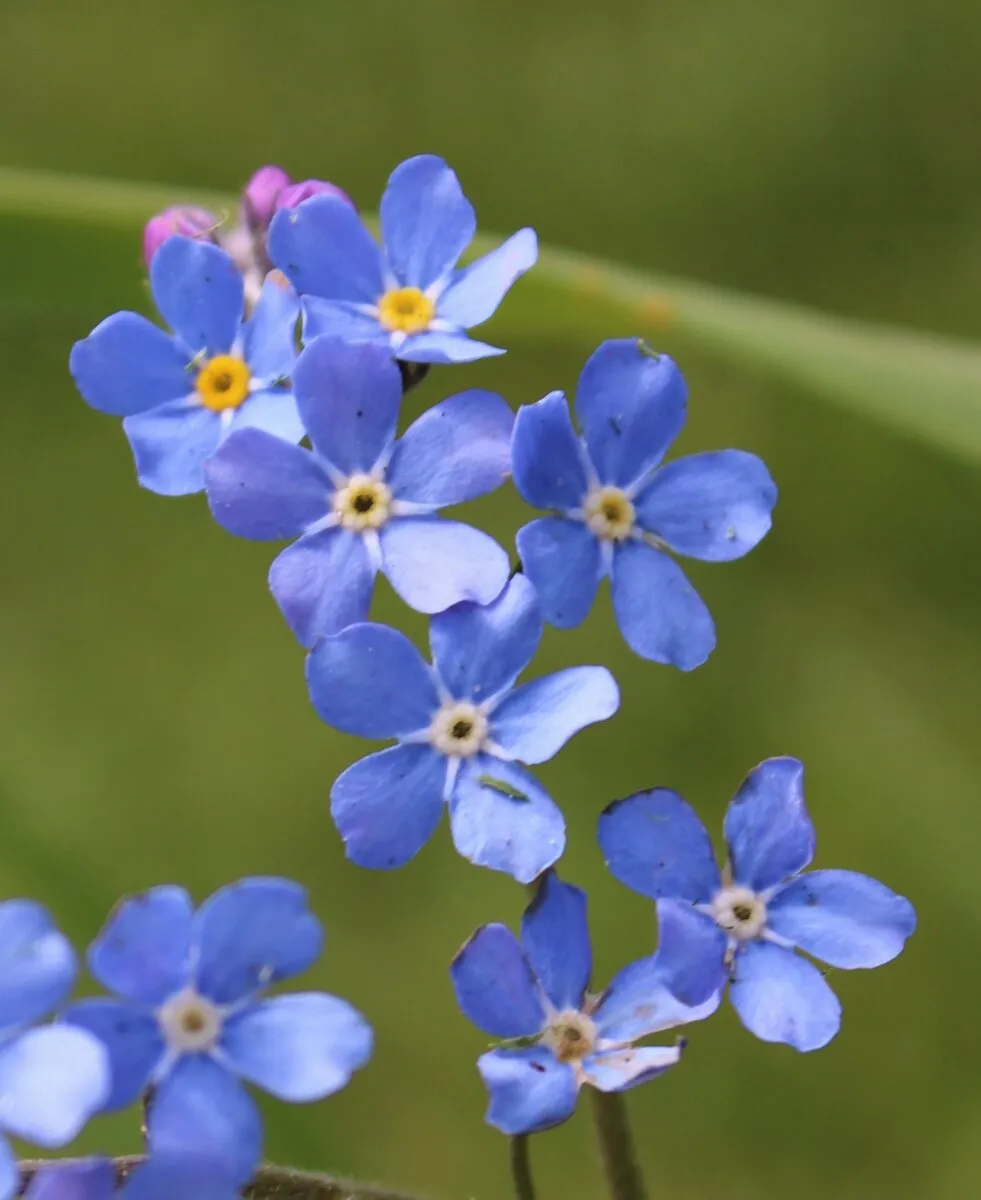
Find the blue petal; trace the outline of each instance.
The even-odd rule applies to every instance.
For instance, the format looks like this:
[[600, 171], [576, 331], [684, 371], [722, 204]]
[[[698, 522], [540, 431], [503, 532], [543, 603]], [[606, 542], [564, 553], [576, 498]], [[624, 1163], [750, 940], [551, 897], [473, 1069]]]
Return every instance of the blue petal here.
[[240, 1200], [241, 1192], [225, 1156], [206, 1150], [195, 1154], [183, 1152], [164, 1154], [158, 1152], [129, 1175], [119, 1195], [119, 1200], [182, 1200]]
[[370, 312], [365, 312], [361, 304], [347, 301], [326, 300], [308, 295], [302, 302], [304, 344], [309, 344], [318, 337], [323, 336], [355, 343], [373, 342], [390, 354], [391, 335], [380, 323], [378, 317]]
[[467, 601], [487, 605], [499, 595], [507, 582], [510, 571], [509, 556], [491, 536], [471, 526], [435, 516], [398, 518], [388, 521], [380, 531], [383, 571], [397, 593], [412, 609], [428, 614], [441, 613], [449, 607]]
[[811, 1051], [821, 1048], [833, 1039], [840, 1027], [841, 1005], [819, 970], [811, 963], [787, 949], [765, 942], [751, 942], [737, 957], [729, 996], [743, 1025], [763, 1041], [785, 1043], [800, 1051]]
[[306, 431], [295, 399], [287, 387], [276, 387], [253, 392], [233, 414], [226, 433], [231, 433], [250, 428], [258, 429], [295, 444], [304, 438]]
[[194, 918], [192, 939], [197, 951], [196, 984], [198, 991], [220, 1005], [234, 1003], [263, 988], [305, 971], [320, 955], [323, 943], [322, 923], [309, 911], [306, 889], [288, 880], [269, 877], [250, 877], [217, 890], [200, 908]]
[[384, 290], [379, 249], [355, 210], [348, 202], [330, 195], [320, 194], [305, 201], [297, 207], [279, 212], [271, 223], [268, 238], [268, 250], [271, 260], [287, 277], [302, 296], [312, 295], [325, 298], [375, 304]]
[[800, 876], [778, 892], [768, 904], [768, 924], [774, 932], [792, 942], [808, 953], [835, 967], [848, 969], [877, 967], [896, 958], [915, 929], [916, 915], [910, 902], [878, 881], [862, 874], [843, 870], [820, 870]]
[[714, 1001], [709, 1011], [714, 1011], [727, 978], [727, 969], [724, 962], [728, 938], [712, 919], [682, 900], [661, 899], [656, 902], [659, 930], [658, 948], [654, 957], [660, 977], [671, 994], [687, 1006], [700, 1007], [707, 1001]]
[[533, 970], [519, 942], [507, 927], [496, 923], [483, 926], [474, 933], [453, 959], [450, 972], [458, 1003], [465, 1016], [483, 1031], [496, 1038], [514, 1038], [536, 1035], [545, 1028], [546, 1016]]
[[271, 565], [269, 575], [270, 589], [289, 626], [303, 646], [310, 647], [320, 638], [331, 635], [367, 618], [374, 584], [375, 570], [361, 536], [338, 527], [305, 536], [281, 552]]
[[665, 553], [637, 541], [627, 541], [616, 546], [612, 571], [612, 599], [619, 628], [630, 648], [642, 658], [675, 666], [684, 671], [693, 670], [706, 661], [716, 644], [714, 624], [707, 608], [678, 565]]
[[675, 363], [667, 355], [654, 356], [638, 338], [605, 341], [590, 357], [580, 377], [575, 404], [577, 417], [591, 459], [602, 483], [627, 487], [635, 484], [659, 462], [685, 423], [687, 388]]
[[181, 236], [171, 236], [154, 255], [150, 269], [150, 285], [157, 307], [169, 325], [193, 354], [205, 350], [210, 355], [228, 352], [237, 336], [244, 312], [244, 288], [242, 276], [230, 255], [213, 244]]
[[66, 1022], [89, 1031], [104, 1045], [109, 1056], [112, 1086], [103, 1106], [108, 1110], [122, 1109], [134, 1103], [151, 1082], [153, 1074], [165, 1054], [165, 1044], [155, 1017], [136, 1005], [101, 999], [84, 999], [70, 1006], [63, 1017]]
[[163, 495], [185, 495], [204, 490], [204, 462], [216, 449], [221, 439], [221, 421], [217, 413], [194, 402], [181, 401], [159, 407], [148, 412], [126, 417], [123, 425], [133, 451], [140, 483], [150, 490]]
[[335, 780], [331, 792], [331, 813], [344, 842], [347, 857], [360, 866], [375, 869], [392, 869], [403, 865], [416, 855], [433, 834], [442, 816], [447, 761], [427, 744], [397, 746], [368, 756], [354, 763]]
[[404, 161], [391, 175], [381, 201], [380, 216], [382, 236], [389, 265], [400, 284], [425, 289], [452, 269], [476, 233], [476, 218], [473, 208], [463, 193], [456, 175], [441, 158], [433, 155], [420, 155]]
[[598, 841], [607, 865], [615, 877], [629, 888], [651, 898], [678, 898], [694, 903], [709, 903], [722, 884], [709, 836], [695, 811], [674, 791], [658, 787], [612, 803], [601, 814], [598, 825]]
[[546, 517], [531, 522], [518, 531], [516, 543], [524, 571], [536, 589], [545, 619], [549, 624], [559, 628], [572, 628], [582, 623], [592, 606], [599, 583], [604, 573], [603, 558], [599, 541], [581, 521]]
[[535, 974], [553, 1006], [559, 1011], [581, 1008], [592, 970], [592, 955], [587, 919], [587, 898], [582, 890], [560, 881], [553, 871], [549, 871], [541, 879], [537, 891], [522, 920], [522, 944]]
[[259, 430], [247, 429], [230, 435], [205, 465], [205, 478], [208, 501], [215, 520], [224, 528], [235, 535], [256, 540], [274, 540], [298, 536], [329, 511], [333, 488], [313, 453]]
[[262, 1146], [262, 1125], [258, 1109], [234, 1075], [210, 1058], [202, 1055], [187, 1055], [180, 1059], [173, 1070], [164, 1078], [155, 1094], [148, 1118], [149, 1147], [152, 1155], [180, 1157], [199, 1154], [211, 1159], [218, 1157], [226, 1163], [235, 1182], [243, 1183], [251, 1177], [261, 1158]]
[[512, 454], [515, 485], [523, 498], [535, 508], [561, 510], [579, 507], [589, 487], [582, 446], [572, 424], [567, 401], [563, 391], [554, 391], [534, 404], [521, 407], [516, 415], [512, 439]]
[[265, 280], [259, 297], [251, 316], [243, 328], [243, 357], [248, 364], [253, 375], [269, 383], [280, 377], [287, 378], [291, 376], [296, 359], [296, 326], [299, 314], [299, 300], [294, 291], [281, 276], [271, 273]]
[[221, 1043], [222, 1054], [240, 1076], [289, 1102], [308, 1102], [329, 1096], [346, 1085], [354, 1071], [366, 1064], [372, 1052], [372, 1029], [365, 1020], [347, 1001], [322, 993], [301, 993], [274, 997], [233, 1017], [224, 1028]]
[[6, 1139], [0, 1136], [0, 1196], [4, 1200], [8, 1200], [17, 1195], [20, 1183], [19, 1167], [12, 1149]]
[[402, 392], [400, 372], [385, 348], [369, 344], [352, 344], [326, 337], [313, 340], [301, 353], [295, 368], [293, 386], [301, 417], [315, 449], [344, 476], [371, 471], [388, 453], [394, 440]]
[[560, 1063], [549, 1050], [535, 1047], [523, 1050], [493, 1050], [481, 1056], [477, 1064], [491, 1098], [486, 1116], [488, 1123], [510, 1136], [538, 1132], [567, 1120], [574, 1112], [578, 1091], [578, 1084], [574, 1070], [568, 1063]]
[[0, 904], [0, 1029], [34, 1022], [63, 1000], [71, 988], [77, 972], [76, 956], [70, 942], [55, 928], [47, 911], [40, 905], [28, 900], [10, 900]]
[[751, 771], [730, 803], [725, 816], [724, 830], [735, 882], [758, 891], [772, 887], [804, 869], [812, 859], [815, 848], [815, 832], [805, 805], [803, 790], [803, 763], [792, 757], [775, 757], [764, 761]]
[[493, 712], [491, 733], [494, 743], [512, 757], [528, 764], [537, 764], [551, 759], [574, 734], [591, 724], [608, 719], [616, 712], [619, 705], [619, 692], [615, 679], [604, 666], [583, 666], [569, 668], [522, 685], [508, 694]]
[[[47, 1165], [36, 1171], [32, 1180], [24, 1195], [26, 1200], [111, 1200], [115, 1193], [115, 1168], [107, 1159], [92, 1159]], [[6, 1192], [0, 1184], [0, 1195], [7, 1196]]]
[[110, 1090], [109, 1060], [104, 1046], [87, 1031], [64, 1024], [56, 1024], [32, 1029], [5, 1045], [0, 1052], [0, 1090], [4, 1103], [0, 1124], [6, 1132], [48, 1148], [63, 1146], [75, 1138], [89, 1118], [101, 1108]]
[[532, 228], [525, 228], [514, 234], [500, 246], [459, 272], [453, 279], [437, 302], [437, 316], [455, 326], [466, 328], [482, 323], [492, 315], [516, 280], [536, 263], [538, 254], [537, 236]]
[[681, 458], [658, 470], [650, 483], [637, 497], [635, 503], [639, 525], [658, 537], [676, 552], [706, 561], [730, 561], [743, 556], [759, 542], [772, 526], [771, 514], [777, 498], [777, 489], [764, 463], [755, 455], [736, 449]]
[[465, 502], [491, 492], [505, 482], [510, 471], [510, 437], [514, 414], [502, 397], [487, 391], [472, 389], [449, 398], [429, 409], [413, 423], [396, 444], [387, 473], [387, 481], [397, 499], [438, 507]]
[[529, 883], [558, 860], [565, 848], [565, 822], [559, 809], [534, 777], [517, 765], [483, 755], [478, 755], [464, 763], [450, 802], [451, 833], [458, 852], [473, 863], [508, 874], [521, 883]]
[[313, 705], [320, 716], [327, 724], [348, 733], [370, 738], [390, 738], [403, 737], [427, 728], [440, 704], [431, 671], [409, 639], [399, 631], [379, 624], [363, 623], [349, 627], [335, 636], [325, 638], [316, 645], [307, 660], [307, 680]]
[[620, 1092], [639, 1085], [662, 1074], [680, 1061], [684, 1045], [679, 1044], [674, 1046], [633, 1047], [596, 1053], [584, 1060], [583, 1067], [586, 1080], [594, 1087], [603, 1092]]
[[471, 339], [461, 332], [446, 331], [440, 332], [431, 331], [408, 337], [397, 349], [397, 357], [403, 361], [450, 364], [472, 362], [486, 357], [504, 354], [503, 349]]
[[192, 905], [187, 892], [177, 886], [160, 886], [138, 895], [126, 898], [118, 904], [89, 949], [88, 963], [93, 975], [108, 989], [130, 1000], [155, 1006], [186, 985], [189, 979], [189, 960]]
[[484, 606], [468, 603], [459, 604], [434, 617], [430, 624], [430, 642], [435, 666], [445, 687], [456, 698], [483, 702], [511, 687], [516, 678], [532, 659], [540, 641], [543, 625], [535, 590], [529, 580], [519, 575], [512, 579], [493, 602]]
[[131, 312], [119, 312], [102, 321], [87, 338], [74, 344], [70, 357], [70, 369], [78, 389], [87, 403], [97, 410], [119, 416], [132, 415], [185, 397], [194, 391], [193, 379], [189, 373], [190, 356], [173, 338], [141, 316]]

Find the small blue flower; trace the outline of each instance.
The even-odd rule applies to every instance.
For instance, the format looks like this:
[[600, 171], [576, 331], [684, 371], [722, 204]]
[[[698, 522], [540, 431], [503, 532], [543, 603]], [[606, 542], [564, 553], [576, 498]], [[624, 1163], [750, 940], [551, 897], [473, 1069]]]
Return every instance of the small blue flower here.
[[295, 208], [278, 213], [269, 232], [269, 256], [295, 286], [303, 301], [305, 340], [325, 333], [356, 342], [375, 342], [403, 361], [434, 363], [466, 362], [504, 351], [466, 337], [466, 330], [489, 319], [515, 280], [538, 259], [535, 231], [524, 228], [495, 250], [460, 270], [455, 266], [476, 232], [476, 216], [453, 171], [438, 156], [420, 155], [404, 162], [393, 172], [381, 202], [380, 218], [383, 247], [379, 247], [354, 208], [345, 200], [329, 195], [315, 196]]
[[529, 505], [554, 512], [521, 528], [516, 543], [526, 573], [538, 589], [546, 621], [563, 629], [579, 625], [590, 611], [600, 580], [609, 575], [616, 620], [627, 643], [640, 657], [690, 670], [704, 663], [715, 645], [715, 629], [707, 608], [667, 550], [706, 561], [731, 561], [750, 551], [768, 531], [778, 492], [763, 462], [753, 454], [732, 450], [694, 455], [660, 466], [663, 456], [684, 425], [687, 387], [671, 358], [655, 355], [636, 339], [606, 341], [591, 355], [580, 378], [575, 405], [582, 438], [575, 433], [564, 394], [558, 391], [518, 411], [511, 443], [516, 487]]
[[656, 954], [625, 967], [602, 994], [588, 993], [592, 962], [584, 892], [547, 873], [524, 915], [520, 942], [503, 924], [484, 925], [467, 941], [452, 963], [451, 973], [459, 1005], [466, 1016], [486, 1033], [511, 1043], [484, 1054], [477, 1063], [491, 1097], [486, 1120], [509, 1135], [533, 1133], [563, 1122], [572, 1114], [580, 1087], [585, 1083], [605, 1092], [620, 1092], [658, 1076], [680, 1060], [683, 1042], [670, 1047], [634, 1045], [643, 1037], [710, 1016], [719, 1005], [718, 974], [707, 966], [705, 925], [685, 906], [667, 901], [658, 906], [662, 940]]
[[288, 384], [296, 357], [295, 340], [298, 300], [278, 272], [268, 276], [251, 317], [244, 321], [243, 279], [230, 256], [216, 245], [173, 235], [154, 253], [150, 269], [150, 284], [157, 307], [174, 332], [172, 336], [133, 311], [110, 315], [72, 349], [69, 366], [81, 395], [93, 408], [124, 418], [123, 425], [134, 452], [140, 484], [164, 495], [181, 495], [203, 490], [203, 464], [231, 430], [253, 427], [297, 443], [305, 434]]
[[24, 1195], [25, 1200], [155, 1200], [240, 1200], [241, 1190], [220, 1161], [199, 1155], [155, 1155], [129, 1173], [124, 1184], [117, 1188], [115, 1167], [109, 1160], [100, 1158], [81, 1159], [45, 1165], [37, 1169]]
[[318, 643], [308, 657], [307, 676], [313, 706], [328, 725], [365, 738], [395, 738], [399, 744], [356, 762], [337, 778], [331, 792], [332, 815], [344, 841], [348, 857], [360, 866], [383, 869], [403, 866], [429, 841], [448, 803], [453, 840], [461, 856], [529, 883], [562, 855], [566, 830], [560, 810], [522, 763], [537, 764], [552, 758], [574, 733], [615, 713], [620, 699], [611, 672], [600, 666], [572, 667], [515, 688], [515, 679], [532, 659], [542, 634], [542, 618], [531, 584], [518, 575], [490, 606], [462, 603], [434, 617], [429, 626], [433, 668], [403, 634], [380, 624], [357, 624]]
[[409, 606], [426, 613], [439, 612], [464, 599], [487, 603], [498, 595], [509, 577], [509, 556], [490, 536], [467, 525], [435, 516], [436, 509], [484, 495], [504, 482], [510, 470], [511, 410], [500, 396], [474, 389], [457, 395], [428, 410], [396, 442], [395, 433], [402, 392], [400, 372], [385, 348], [321, 337], [301, 353], [293, 375], [297, 404], [314, 449], [308, 451], [254, 428], [231, 435], [206, 466], [208, 499], [217, 522], [236, 535], [257, 539], [299, 538], [272, 563], [269, 587], [294, 632], [305, 646], [367, 617], [376, 573], [383, 572]]
[[[110, 1088], [109, 1061], [102, 1044], [88, 1033], [60, 1024], [30, 1027], [67, 997], [77, 974], [76, 957], [67, 939], [53, 927], [49, 914], [40, 906], [27, 900], [10, 900], [0, 905], [0, 1131], [47, 1148], [60, 1147], [73, 1140], [89, 1118], [102, 1107]], [[5, 1136], [0, 1136], [0, 1200], [5, 1200], [17, 1193], [19, 1178], [15, 1156]]]
[[288, 1101], [307, 1102], [340, 1090], [371, 1055], [372, 1033], [366, 1021], [347, 1002], [323, 993], [298, 993], [261, 999], [264, 988], [307, 969], [322, 952], [323, 928], [306, 907], [306, 892], [293, 882], [272, 878], [249, 878], [219, 890], [194, 913], [189, 895], [177, 886], [162, 886], [120, 903], [89, 950], [89, 965], [96, 978], [119, 997], [82, 1000], [68, 1010], [65, 1021], [94, 1033], [108, 1048], [113, 1070], [113, 1088], [104, 1105], [111, 1110], [132, 1105], [150, 1085], [155, 1089], [148, 1121], [150, 1152], [168, 1159], [197, 1153], [224, 1162], [238, 1183], [250, 1177], [261, 1155], [261, 1122], [258, 1109], [239, 1081], [245, 1079]]
[[706, 955], [731, 976], [730, 998], [745, 1027], [764, 1041], [787, 1043], [802, 1052], [822, 1048], [840, 1028], [840, 1004], [818, 967], [793, 952], [797, 948], [837, 969], [875, 968], [897, 957], [916, 925], [915, 911], [909, 901], [870, 877], [846, 870], [818, 870], [801, 874], [815, 853], [815, 833], [803, 799], [803, 764], [791, 757], [768, 758], [751, 772], [728, 807], [724, 825], [729, 861], [721, 874], [714, 859], [710, 838], [695, 812], [676, 792], [661, 788], [636, 794], [609, 806], [599, 818], [599, 842], [612, 873], [630, 888], [653, 899], [672, 898], [688, 902], [716, 937], [706, 943]]

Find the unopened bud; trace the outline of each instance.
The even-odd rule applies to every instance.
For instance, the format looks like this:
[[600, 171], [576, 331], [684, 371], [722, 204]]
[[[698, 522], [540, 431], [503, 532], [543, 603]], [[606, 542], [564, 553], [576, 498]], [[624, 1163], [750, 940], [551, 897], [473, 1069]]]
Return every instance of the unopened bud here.
[[289, 188], [291, 184], [290, 176], [280, 167], [273, 165], [266, 165], [257, 170], [252, 176], [242, 191], [242, 209], [245, 222], [252, 232], [258, 232], [266, 229], [277, 209], [277, 203], [284, 190]]
[[174, 206], [163, 211], [150, 219], [145, 227], [143, 239], [143, 250], [145, 263], [148, 268], [154, 255], [161, 245], [171, 236], [180, 235], [217, 243], [217, 230], [220, 223], [218, 217], [209, 211], [189, 206]]
[[276, 205], [277, 211], [296, 207], [304, 201], [314, 196], [323, 194], [332, 195], [353, 206], [353, 202], [347, 194], [340, 188], [326, 181], [310, 179], [292, 185], [286, 188], [280, 193]]

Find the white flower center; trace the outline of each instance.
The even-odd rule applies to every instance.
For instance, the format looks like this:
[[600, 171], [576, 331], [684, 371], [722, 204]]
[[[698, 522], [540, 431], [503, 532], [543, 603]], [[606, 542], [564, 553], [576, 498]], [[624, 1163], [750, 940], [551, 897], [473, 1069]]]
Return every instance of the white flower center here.
[[766, 925], [767, 912], [765, 902], [752, 890], [744, 887], [735, 886], [723, 889], [717, 893], [712, 902], [712, 915], [718, 926], [738, 940], [748, 940], [758, 937]]
[[597, 1031], [594, 1021], [579, 1010], [566, 1010], [556, 1015], [543, 1034], [542, 1042], [551, 1049], [561, 1062], [578, 1061], [592, 1053], [597, 1042]]
[[157, 1012], [158, 1023], [169, 1048], [182, 1053], [209, 1050], [217, 1042], [222, 1026], [222, 1014], [218, 1007], [192, 989], [188, 988], [169, 999]]
[[599, 538], [612, 541], [622, 540], [630, 536], [634, 526], [635, 510], [631, 501], [622, 489], [612, 486], [594, 486], [587, 495], [583, 507], [583, 515], [588, 528]]
[[444, 755], [462, 758], [472, 756], [484, 748], [489, 730], [489, 722], [483, 711], [472, 703], [451, 701], [437, 712], [429, 728], [428, 739], [435, 749]]
[[343, 528], [357, 532], [381, 527], [389, 517], [392, 503], [391, 491], [383, 481], [367, 474], [352, 475], [333, 495], [333, 510]]

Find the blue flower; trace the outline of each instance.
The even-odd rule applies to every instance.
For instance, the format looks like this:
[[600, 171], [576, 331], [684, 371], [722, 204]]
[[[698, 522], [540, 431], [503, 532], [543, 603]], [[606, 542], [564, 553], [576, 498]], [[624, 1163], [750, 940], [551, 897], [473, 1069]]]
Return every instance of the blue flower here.
[[634, 1045], [646, 1036], [709, 1016], [719, 1006], [718, 977], [707, 964], [705, 927], [687, 907], [667, 901], [658, 906], [662, 940], [656, 954], [625, 967], [602, 994], [588, 993], [592, 962], [584, 892], [547, 873], [524, 916], [520, 941], [501, 923], [482, 926], [460, 950], [450, 969], [458, 1001], [465, 1015], [484, 1032], [510, 1043], [484, 1054], [477, 1063], [490, 1094], [487, 1121], [509, 1135], [534, 1133], [564, 1121], [572, 1114], [580, 1087], [585, 1083], [605, 1092], [620, 1092], [658, 1076], [680, 1060], [683, 1042], [670, 1047]]
[[600, 666], [573, 667], [514, 688], [515, 680], [532, 659], [542, 634], [542, 621], [532, 585], [518, 575], [491, 605], [458, 604], [430, 622], [431, 668], [406, 636], [386, 626], [360, 623], [318, 643], [308, 658], [307, 676], [313, 705], [326, 724], [361, 737], [397, 739], [398, 745], [357, 761], [337, 778], [331, 792], [332, 815], [344, 841], [348, 857], [361, 866], [382, 869], [401, 867], [423, 847], [440, 821], [444, 802], [448, 803], [453, 840], [461, 856], [528, 883], [559, 858], [565, 845], [565, 827], [561, 812], [533, 776], [518, 763], [536, 764], [550, 759], [576, 731], [613, 715], [620, 700], [611, 672]]
[[576, 395], [576, 415], [584, 436], [577, 437], [563, 392], [556, 392], [518, 411], [512, 441], [513, 472], [517, 488], [529, 505], [554, 512], [521, 528], [516, 539], [524, 569], [538, 590], [546, 621], [563, 629], [580, 625], [591, 608], [600, 580], [609, 575], [616, 620], [627, 643], [640, 657], [690, 670], [702, 664], [715, 646], [715, 629], [707, 608], [667, 550], [706, 561], [728, 561], [745, 555], [769, 530], [777, 492], [765, 465], [754, 454], [733, 450], [695, 455], [660, 466], [663, 456], [684, 425], [687, 387], [671, 358], [655, 355], [638, 339], [605, 341], [586, 362]]
[[168, 1200], [240, 1200], [240, 1187], [219, 1161], [199, 1155], [155, 1155], [129, 1173], [125, 1183], [117, 1189], [114, 1163], [104, 1158], [81, 1159], [41, 1166], [36, 1170], [24, 1195], [25, 1200]]
[[[49, 914], [40, 906], [27, 900], [9, 900], [0, 905], [0, 1131], [47, 1148], [59, 1147], [73, 1140], [91, 1115], [100, 1109], [110, 1089], [109, 1062], [102, 1044], [88, 1033], [59, 1024], [30, 1027], [67, 997], [77, 974], [76, 957], [67, 939], [53, 927]], [[19, 1177], [15, 1156], [5, 1136], [0, 1136], [0, 1200], [7, 1200], [18, 1191]]]
[[304, 433], [288, 383], [295, 360], [295, 329], [299, 303], [281, 275], [269, 275], [251, 317], [244, 322], [243, 278], [229, 255], [215, 245], [176, 235], [166, 240], [153, 256], [149, 280], [158, 309], [175, 332], [172, 336], [135, 312], [117, 312], [99, 324], [88, 337], [74, 345], [69, 364], [78, 389], [92, 408], [124, 418], [123, 425], [134, 452], [140, 484], [162, 495], [181, 495], [203, 490], [203, 464], [230, 431], [254, 426], [297, 443]]
[[688, 902], [714, 936], [705, 953], [731, 976], [730, 998], [744, 1026], [762, 1040], [789, 1044], [802, 1052], [822, 1048], [840, 1028], [840, 1004], [818, 967], [793, 952], [797, 948], [837, 969], [872, 968], [896, 958], [916, 926], [915, 912], [908, 900], [866, 875], [844, 870], [818, 870], [801, 874], [815, 853], [815, 833], [803, 799], [803, 765], [792, 757], [766, 759], [748, 775], [729, 806], [724, 825], [729, 861], [720, 874], [708, 834], [694, 811], [676, 792], [662, 788], [635, 794], [606, 808], [599, 821], [599, 842], [612, 873], [630, 888], [652, 898], [674, 898]]
[[356, 342], [375, 342], [403, 361], [441, 363], [470, 361], [504, 351], [468, 338], [464, 331], [489, 319], [517, 278], [536, 263], [538, 243], [533, 229], [522, 229], [499, 247], [462, 270], [455, 265], [476, 234], [476, 217], [452, 170], [438, 156], [422, 155], [403, 162], [392, 174], [381, 202], [380, 217], [383, 246], [379, 248], [355, 209], [345, 200], [329, 195], [316, 196], [274, 218], [269, 233], [269, 255], [302, 295], [306, 340], [325, 333]]
[[253, 428], [232, 435], [206, 465], [207, 493], [216, 520], [232, 533], [256, 539], [299, 538], [273, 562], [269, 585], [291, 628], [305, 646], [367, 617], [376, 573], [384, 573], [402, 598], [416, 610], [433, 614], [465, 599], [486, 603], [498, 595], [509, 577], [508, 555], [490, 536], [469, 526], [435, 516], [436, 509], [483, 495], [503, 483], [509, 471], [512, 413], [501, 397], [475, 389], [453, 396], [424, 413], [396, 443], [395, 434], [402, 391], [400, 372], [385, 348], [319, 337], [301, 353], [293, 376], [297, 403], [314, 448], [311, 452]]
[[320, 922], [307, 910], [305, 890], [287, 880], [251, 877], [219, 890], [194, 913], [188, 893], [176, 886], [162, 886], [120, 903], [89, 950], [89, 965], [96, 978], [119, 997], [82, 1000], [68, 1010], [65, 1021], [94, 1033], [108, 1047], [114, 1083], [104, 1107], [115, 1110], [133, 1104], [151, 1085], [155, 1090], [148, 1121], [150, 1152], [169, 1158], [196, 1153], [222, 1160], [239, 1183], [250, 1177], [261, 1155], [261, 1123], [258, 1109], [239, 1080], [258, 1084], [281, 1099], [304, 1103], [340, 1090], [371, 1055], [372, 1033], [366, 1021], [345, 1001], [320, 993], [298, 993], [261, 999], [263, 988], [307, 969], [320, 954], [323, 937]]

